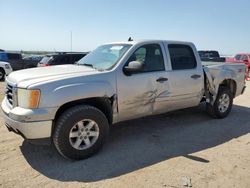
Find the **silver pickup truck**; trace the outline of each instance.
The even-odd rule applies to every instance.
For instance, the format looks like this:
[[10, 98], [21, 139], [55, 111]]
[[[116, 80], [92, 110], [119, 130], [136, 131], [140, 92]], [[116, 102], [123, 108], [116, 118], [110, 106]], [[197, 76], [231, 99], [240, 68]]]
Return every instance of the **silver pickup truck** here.
[[32, 141], [51, 140], [60, 154], [67, 158], [76, 159], [83, 159], [89, 157], [100, 149], [108, 135], [110, 125], [123, 121], [199, 105], [200, 102], [205, 102], [209, 114], [216, 118], [225, 118], [230, 112], [232, 107], [233, 99], [244, 92], [245, 86], [244, 76], [245, 70], [245, 64], [217, 63], [202, 64], [196, 49], [192, 43], [160, 40], [145, 40], [141, 41], [120, 42], [102, 45], [83, 58], [76, 65], [63, 65], [17, 71], [10, 74], [6, 80], [6, 95], [2, 103], [2, 108], [7, 128], [19, 134], [25, 139]]

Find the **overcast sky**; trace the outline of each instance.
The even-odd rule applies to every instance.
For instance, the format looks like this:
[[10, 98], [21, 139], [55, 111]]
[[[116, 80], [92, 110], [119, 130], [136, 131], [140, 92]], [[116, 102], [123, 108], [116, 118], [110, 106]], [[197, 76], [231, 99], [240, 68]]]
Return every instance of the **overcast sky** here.
[[130, 36], [135, 39], [155, 39], [178, 40], [190, 41], [195, 43], [198, 49], [213, 49], [218, 50], [223, 54], [233, 54], [239, 52], [250, 52], [250, 0], [205, 0], [117, 0], [42, 0], [38, 1], [24, 0], [0, 0], [0, 48], [8, 50], [29, 50], [70, 51], [70, 36], [71, 30], [73, 37], [73, 51], [89, 51], [103, 43], [117, 41], [127, 40]]

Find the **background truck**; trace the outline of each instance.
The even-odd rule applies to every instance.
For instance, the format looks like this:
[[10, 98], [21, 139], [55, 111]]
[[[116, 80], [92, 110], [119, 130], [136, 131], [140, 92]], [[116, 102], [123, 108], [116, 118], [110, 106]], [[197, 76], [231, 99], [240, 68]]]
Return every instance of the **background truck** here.
[[23, 69], [27, 68], [31, 68], [36, 67], [38, 62], [28, 59], [23, 59], [21, 53], [7, 52], [0, 52], [0, 61], [8, 62], [11, 66], [13, 70], [14, 71]]
[[250, 54], [248, 53], [238, 53], [240, 54], [236, 54], [233, 58], [227, 58], [226, 61], [227, 62], [239, 63], [243, 63], [245, 64], [247, 69], [246, 70], [246, 80], [249, 80], [250, 78]]
[[66, 52], [62, 52], [64, 53], [47, 54], [49, 55], [44, 56], [42, 60], [37, 64], [37, 67], [44, 67], [57, 65], [72, 64], [76, 63], [78, 61], [82, 58], [88, 53], [84, 52], [70, 52], [72, 53]]
[[202, 61], [206, 61], [217, 62], [225, 62], [226, 60], [226, 58], [222, 57], [220, 57], [220, 55], [218, 51], [208, 50], [204, 50], [202, 51], [198, 51], [199, 54]]
[[225, 118], [230, 112], [232, 107], [233, 99], [244, 92], [245, 86], [244, 76], [245, 68], [244, 64], [208, 62], [202, 65], [199, 55], [194, 45], [188, 42], [182, 42], [155, 40], [145, 40], [113, 43], [102, 45], [83, 58], [76, 65], [63, 65], [32, 69], [32, 71], [24, 70], [11, 73], [6, 80], [6, 95], [2, 103], [2, 107], [7, 128], [19, 134], [29, 141], [51, 140], [61, 155], [67, 158], [76, 159], [83, 159], [92, 155], [100, 149], [108, 135], [110, 125], [123, 121], [195, 106], [205, 101], [207, 112], [215, 118]]

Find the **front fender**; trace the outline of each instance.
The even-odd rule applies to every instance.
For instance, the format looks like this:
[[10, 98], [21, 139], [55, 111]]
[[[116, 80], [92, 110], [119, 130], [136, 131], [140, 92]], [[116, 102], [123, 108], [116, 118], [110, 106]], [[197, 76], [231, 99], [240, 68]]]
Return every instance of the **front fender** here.
[[81, 83], [77, 83], [60, 86], [59, 86], [54, 89], [48, 94], [47, 95], [42, 93], [40, 104], [41, 107], [58, 107], [62, 106], [62, 105], [72, 101], [83, 99], [95, 97], [110, 97], [115, 94], [115, 91], [111, 84], [107, 82], [101, 81], [98, 82], [94, 81], [96, 82]]

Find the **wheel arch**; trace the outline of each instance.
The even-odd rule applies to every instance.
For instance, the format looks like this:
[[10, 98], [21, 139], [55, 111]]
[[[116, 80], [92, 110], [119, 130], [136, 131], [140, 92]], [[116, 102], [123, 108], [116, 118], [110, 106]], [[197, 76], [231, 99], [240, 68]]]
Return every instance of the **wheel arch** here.
[[89, 98], [68, 102], [62, 105], [57, 111], [55, 115], [53, 126], [53, 130], [56, 121], [61, 114], [68, 109], [77, 105], [88, 105], [93, 106], [100, 110], [102, 112], [103, 112], [107, 119], [110, 125], [113, 121], [113, 112], [112, 107], [114, 100], [112, 96], [111, 98], [105, 97], [92, 97], [94, 98]]
[[226, 79], [224, 80], [220, 83], [219, 87], [225, 87], [229, 88], [233, 95], [233, 99], [235, 97], [237, 86], [236, 81], [232, 79]]
[[5, 69], [2, 67], [0, 67], [0, 70], [3, 70], [4, 74], [6, 74]]
[[3, 75], [2, 78], [0, 78], [1, 81], [3, 81], [5, 77], [6, 73], [4, 68], [2, 67], [0, 67], [0, 70], [3, 71]]

